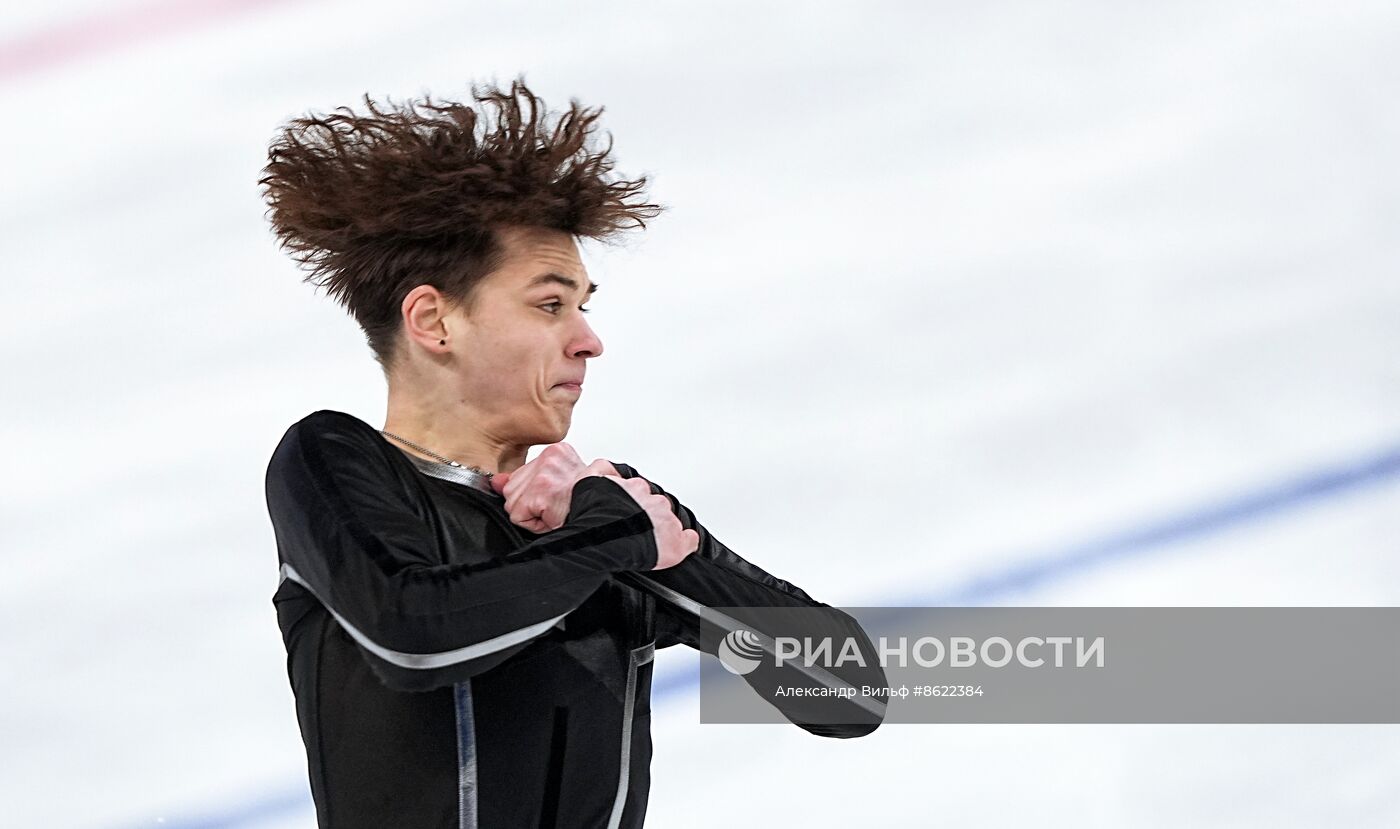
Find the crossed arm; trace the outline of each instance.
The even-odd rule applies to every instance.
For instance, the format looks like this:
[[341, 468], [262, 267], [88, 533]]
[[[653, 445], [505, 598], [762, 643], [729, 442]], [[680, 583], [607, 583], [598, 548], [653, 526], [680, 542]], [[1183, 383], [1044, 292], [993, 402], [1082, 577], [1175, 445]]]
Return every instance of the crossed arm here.
[[[775, 688], [812, 685], [884, 687], [886, 679], [874, 647], [864, 630], [849, 614], [813, 599], [804, 590], [753, 565], [715, 538], [678, 499], [653, 482], [647, 481], [651, 493], [666, 498], [681, 527], [698, 535], [697, 548], [674, 565], [645, 572], [619, 572], [615, 577], [650, 593], [658, 599], [658, 648], [682, 643], [712, 655], [724, 635], [739, 628], [766, 634], [776, 618], [769, 608], [796, 608], [802, 611], [783, 617], [798, 626], [782, 633], [810, 639], [830, 638], [839, 645], [853, 639], [864, 663], [804, 671], [794, 664], [782, 666], [764, 661], [743, 679], [758, 693], [798, 726], [821, 736], [850, 737], [871, 733], [884, 719], [884, 706], [861, 697], [775, 695]], [[644, 480], [631, 465], [600, 460], [586, 466], [566, 444], [553, 444], [513, 476], [499, 476], [494, 488], [506, 496], [506, 509], [516, 523], [550, 527], [552, 516], [568, 514], [570, 486], [582, 476], [615, 474], [627, 481]]]
[[[559, 525], [545, 530], [505, 559], [475, 564], [441, 564], [434, 559], [435, 532], [394, 481], [383, 440], [347, 416], [322, 411], [291, 428], [275, 452], [266, 477], [267, 498], [282, 566], [282, 581], [274, 598], [281, 614], [299, 617], [312, 599], [328, 611], [360, 647], [371, 668], [386, 685], [401, 690], [425, 690], [465, 679], [496, 666], [541, 636], [609, 579], [625, 580], [658, 596], [658, 647], [682, 643], [710, 653], [728, 625], [763, 631], [762, 616], [746, 617], [745, 608], [809, 608], [802, 636], [852, 637], [858, 644], [866, 665], [834, 668], [826, 681], [879, 687], [886, 683], [872, 644], [855, 620], [744, 560], [712, 536], [682, 503], [626, 464], [609, 464], [615, 475], [596, 474], [553, 476], [510, 474], [497, 475], [515, 522], [530, 499], [510, 499], [535, 477], [538, 495], [552, 476], [565, 497]], [[772, 685], [809, 682], [811, 677], [791, 667], [762, 667], [744, 679], [795, 723], [814, 734], [841, 737], [866, 735], [882, 722], [883, 710], [871, 711], [837, 698], [818, 704], [773, 700]], [[728, 620], [717, 620], [716, 608], [730, 608]], [[558, 503], [558, 488], [544, 502]]]

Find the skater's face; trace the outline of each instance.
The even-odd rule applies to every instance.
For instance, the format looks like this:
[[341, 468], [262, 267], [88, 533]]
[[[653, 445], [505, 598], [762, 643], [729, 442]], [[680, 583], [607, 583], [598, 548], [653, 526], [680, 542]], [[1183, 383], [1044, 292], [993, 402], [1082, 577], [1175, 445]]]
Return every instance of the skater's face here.
[[448, 321], [461, 400], [480, 421], [479, 425], [502, 440], [531, 445], [554, 443], [566, 437], [575, 405], [580, 397], [588, 359], [602, 354], [603, 345], [586, 320], [584, 309], [595, 286], [588, 277], [572, 234], [560, 231], [516, 226], [503, 229], [499, 236], [506, 250], [502, 265], [476, 286], [470, 307], [454, 310]]

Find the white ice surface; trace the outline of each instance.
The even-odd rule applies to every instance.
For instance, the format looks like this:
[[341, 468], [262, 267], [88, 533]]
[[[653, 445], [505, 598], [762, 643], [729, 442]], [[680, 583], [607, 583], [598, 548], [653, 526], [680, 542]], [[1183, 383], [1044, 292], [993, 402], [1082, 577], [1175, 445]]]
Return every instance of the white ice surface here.
[[[1400, 8], [1393, 3], [597, 4], [406, 3], [265, 3], [0, 79], [0, 262], [6, 292], [0, 430], [0, 654], [0, 797], [7, 825], [99, 829], [177, 825], [273, 803], [245, 827], [312, 827], [314, 818], [290, 805], [306, 774], [272, 606], [277, 560], [261, 494], [266, 459], [287, 426], [315, 408], [341, 409], [381, 426], [384, 386], [352, 321], [307, 285], [270, 239], [255, 183], [268, 139], [282, 119], [375, 95], [463, 95], [470, 79], [526, 77], [548, 101], [602, 104], [623, 173], [648, 173], [669, 212], [622, 249], [585, 248], [606, 355], [595, 362], [569, 438], [584, 456], [623, 459], [672, 490], [730, 547], [830, 604], [857, 606], [944, 592], [1057, 549], [1391, 449], [1400, 443], [1400, 109]], [[824, 741], [793, 728], [700, 725], [685, 694], [657, 701], [650, 823], [659, 827], [728, 825], [1389, 826], [1400, 824], [1400, 730], [1392, 726], [892, 726], [859, 741]], [[989, 600], [1000, 604], [1389, 605], [1400, 603], [1400, 480], [1345, 488], [1228, 529], [1146, 551]], [[73, 2], [0, 12], [0, 44], [93, 15], [163, 7]], [[665, 651], [657, 671], [679, 671], [693, 655]]]

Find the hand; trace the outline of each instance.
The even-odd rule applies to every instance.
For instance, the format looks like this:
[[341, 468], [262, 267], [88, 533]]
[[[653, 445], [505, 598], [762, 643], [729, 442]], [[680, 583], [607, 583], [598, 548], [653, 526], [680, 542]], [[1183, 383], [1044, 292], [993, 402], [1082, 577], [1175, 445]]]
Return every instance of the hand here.
[[536, 458], [513, 471], [493, 475], [490, 482], [494, 490], [506, 498], [505, 508], [512, 522], [534, 533], [543, 533], [562, 526], [569, 512], [573, 485], [580, 479], [594, 474], [619, 478], [620, 474], [610, 462], [600, 458], [585, 466], [573, 448], [565, 442], [547, 445]]
[[674, 566], [682, 561], [698, 548], [700, 537], [694, 529], [684, 529], [672, 508], [671, 502], [666, 496], [652, 493], [649, 482], [640, 477], [626, 479], [616, 476], [615, 481], [627, 491], [646, 511], [653, 525], [658, 555], [656, 565], [651, 569], [658, 570]]

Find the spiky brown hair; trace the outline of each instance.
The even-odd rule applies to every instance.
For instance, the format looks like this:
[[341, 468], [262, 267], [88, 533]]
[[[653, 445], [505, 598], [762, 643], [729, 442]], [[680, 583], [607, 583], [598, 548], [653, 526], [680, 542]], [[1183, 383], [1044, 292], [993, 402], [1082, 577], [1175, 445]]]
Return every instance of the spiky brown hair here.
[[519, 76], [506, 92], [494, 84], [471, 84], [471, 97], [479, 106], [430, 98], [378, 104], [365, 94], [365, 114], [342, 106], [325, 115], [312, 113], [284, 124], [271, 144], [261, 180], [269, 219], [282, 247], [310, 273], [304, 278], [344, 305], [360, 325], [375, 357], [387, 374], [394, 358], [402, 299], [415, 285], [430, 284], [456, 300], [469, 303], [473, 287], [501, 264], [500, 226], [537, 226], [604, 241], [659, 214], [665, 208], [642, 199], [648, 178], [614, 179], [611, 134], [601, 150], [589, 142], [603, 107], [585, 108], [572, 98], [568, 110], [555, 119]]

